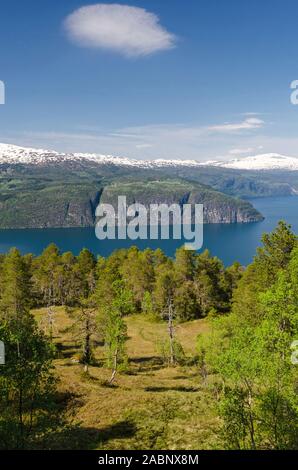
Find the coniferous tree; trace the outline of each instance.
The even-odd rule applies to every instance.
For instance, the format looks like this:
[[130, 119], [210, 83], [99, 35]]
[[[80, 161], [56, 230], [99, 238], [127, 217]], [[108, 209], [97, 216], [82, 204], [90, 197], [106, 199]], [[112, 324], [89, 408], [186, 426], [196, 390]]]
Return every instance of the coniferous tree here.
[[41, 303], [47, 307], [58, 304], [61, 299], [59, 288], [61, 285], [60, 281], [61, 279], [61, 272], [58, 268], [60, 263], [60, 254], [56, 244], [50, 244], [35, 261], [33, 268], [33, 279], [34, 286], [37, 296], [40, 296]]
[[73, 268], [73, 276], [75, 287], [75, 296], [71, 304], [78, 310], [73, 311], [74, 320], [73, 331], [74, 329], [75, 338], [79, 340], [82, 348], [81, 361], [84, 365], [84, 370], [87, 374], [93, 359], [93, 341], [96, 334], [96, 302], [94, 294], [96, 283], [95, 271], [96, 265], [96, 261], [92, 253], [88, 249], [83, 249], [78, 256], [75, 264]]
[[127, 287], [133, 294], [136, 310], [141, 310], [142, 302], [146, 291], [151, 292], [153, 286], [154, 278], [153, 255], [151, 250], [146, 250], [142, 252], [137, 247], [133, 247], [127, 250], [127, 255], [121, 267], [121, 275]]
[[31, 298], [31, 287], [28, 275], [26, 260], [22, 258], [18, 250], [12, 249], [3, 261], [1, 276], [0, 321], [0, 338], [5, 343], [6, 359], [5, 365], [1, 365], [0, 407], [1, 411], [0, 428], [0, 447], [5, 448], [25, 448], [31, 441], [36, 433], [45, 433], [47, 429], [44, 414], [50, 414], [50, 401], [54, 388], [54, 379], [51, 371], [53, 351], [51, 346], [44, 336], [38, 329], [35, 321], [30, 312]]

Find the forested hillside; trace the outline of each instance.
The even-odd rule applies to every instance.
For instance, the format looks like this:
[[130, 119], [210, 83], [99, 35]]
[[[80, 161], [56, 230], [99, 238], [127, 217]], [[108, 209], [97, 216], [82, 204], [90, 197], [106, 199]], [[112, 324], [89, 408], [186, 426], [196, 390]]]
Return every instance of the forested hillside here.
[[113, 204], [116, 211], [118, 206], [117, 195], [126, 196], [129, 204], [137, 202], [147, 206], [154, 203], [165, 204], [177, 203], [181, 205], [187, 203], [204, 204], [204, 223], [247, 223], [263, 220], [262, 216], [253, 206], [250, 202], [229, 196], [206, 185], [181, 179], [162, 177], [156, 174], [155, 178], [134, 174], [119, 177], [117, 173], [108, 177], [92, 173], [90, 169], [78, 169], [77, 174], [73, 174], [69, 168], [54, 168], [44, 169], [48, 176], [40, 175], [38, 169], [15, 165], [7, 168], [0, 164], [0, 205], [1, 213], [0, 228], [40, 228], [63, 227], [89, 227], [94, 226], [96, 221], [95, 212], [99, 202]]
[[264, 236], [253, 263], [245, 269], [237, 263], [227, 268], [207, 252], [199, 254], [181, 249], [177, 250], [175, 259], [168, 258], [159, 250], [141, 251], [134, 247], [114, 252], [110, 257], [96, 259], [86, 248], [76, 257], [69, 253], [60, 253], [56, 245], [50, 245], [40, 256], [22, 255], [15, 249], [0, 257], [0, 338], [5, 344], [5, 365], [0, 365], [0, 448], [71, 449], [298, 449], [298, 375], [291, 346], [298, 337], [298, 246], [296, 237], [285, 223], [280, 222], [275, 231]]
[[246, 198], [297, 195], [298, 187], [298, 171], [275, 170], [261, 171], [243, 170], [189, 163], [181, 161], [148, 162], [105, 156], [74, 154], [62, 154], [30, 150], [6, 145], [0, 152], [0, 205], [1, 213], [0, 228], [86, 227], [95, 225], [95, 210], [100, 201], [115, 203], [116, 195], [125, 195], [129, 201], [141, 203], [145, 205], [156, 202], [169, 204], [173, 202], [181, 204], [189, 201], [204, 204], [204, 223], [225, 223], [252, 222], [262, 220], [262, 216]]

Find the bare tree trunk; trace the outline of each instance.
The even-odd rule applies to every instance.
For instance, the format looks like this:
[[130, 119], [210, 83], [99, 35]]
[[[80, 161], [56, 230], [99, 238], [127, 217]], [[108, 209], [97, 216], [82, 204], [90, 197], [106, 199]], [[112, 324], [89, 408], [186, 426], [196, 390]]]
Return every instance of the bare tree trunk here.
[[91, 329], [89, 313], [88, 312], [84, 312], [83, 308], [82, 311], [85, 316], [84, 338], [83, 354], [84, 372], [88, 373], [89, 366], [91, 359], [91, 342], [90, 344], [91, 336]]
[[252, 409], [252, 403], [253, 399], [252, 396], [252, 392], [251, 387], [248, 381], [245, 378], [245, 382], [248, 392], [248, 396], [249, 416], [249, 424], [250, 422], [249, 430], [251, 442], [251, 447], [254, 451], [256, 449], [255, 436], [254, 421]]
[[170, 355], [169, 362], [171, 366], [173, 366], [175, 361], [174, 350], [174, 334], [173, 315], [173, 311], [172, 302], [170, 299], [168, 307], [168, 328], [170, 347]]
[[51, 306], [48, 306], [47, 317], [48, 315], [48, 323], [49, 333], [50, 341], [52, 341], [53, 337], [53, 331], [54, 317], [54, 313]]
[[203, 382], [205, 383], [207, 379], [208, 374], [205, 359], [204, 361], [204, 357], [203, 359], [200, 367], [200, 372]]
[[109, 381], [109, 384], [112, 384], [116, 376], [117, 371], [118, 359], [118, 348], [116, 348], [114, 356], [114, 360], [112, 373], [111, 377]]

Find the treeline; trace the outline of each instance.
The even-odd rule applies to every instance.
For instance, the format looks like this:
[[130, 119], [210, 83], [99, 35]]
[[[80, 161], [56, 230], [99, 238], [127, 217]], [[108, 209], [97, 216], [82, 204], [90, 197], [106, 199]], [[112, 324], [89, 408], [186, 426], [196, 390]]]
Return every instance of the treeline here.
[[[28, 254], [22, 258], [30, 287], [31, 307], [41, 307], [55, 305], [75, 306], [83, 300], [95, 293], [99, 302], [110, 296], [114, 282], [121, 281], [125, 289], [131, 293], [134, 312], [154, 313], [159, 314], [166, 306], [169, 296], [172, 297], [177, 319], [184, 321], [202, 317], [213, 311], [226, 312], [230, 309], [233, 289], [241, 277], [243, 270], [238, 262], [226, 269], [218, 258], [210, 256], [207, 250], [201, 254], [179, 248], [174, 259], [167, 257], [160, 249], [154, 250], [148, 249], [141, 251], [136, 247], [116, 251], [106, 259], [99, 256], [97, 260], [89, 250], [83, 249], [77, 257], [70, 252], [61, 254], [56, 245], [50, 244], [38, 258]], [[6, 276], [7, 266], [12, 258], [18, 254], [17, 250], [13, 250], [7, 255], [1, 255], [0, 262], [0, 277], [4, 280]]]

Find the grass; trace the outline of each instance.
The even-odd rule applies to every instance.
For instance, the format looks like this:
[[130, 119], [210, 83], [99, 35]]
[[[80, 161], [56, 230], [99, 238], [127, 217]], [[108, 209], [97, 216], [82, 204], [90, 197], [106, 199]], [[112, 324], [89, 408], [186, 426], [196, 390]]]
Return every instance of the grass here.
[[[55, 362], [56, 374], [60, 378], [59, 395], [64, 398], [69, 421], [76, 425], [63, 436], [58, 436], [53, 447], [88, 449], [174, 449], [208, 449], [218, 446], [218, 436], [219, 422], [208, 385], [204, 384], [195, 365], [179, 366], [171, 368], [164, 365], [158, 352], [158, 344], [167, 334], [167, 324], [150, 321], [143, 316], [137, 315], [127, 318], [128, 335], [127, 348], [129, 359], [129, 370], [124, 374], [119, 374], [113, 387], [106, 385], [111, 372], [104, 367], [91, 366], [88, 375], [84, 374], [82, 365], [78, 363], [80, 348], [73, 338], [71, 327], [73, 319], [67, 315], [63, 307], [55, 307], [54, 341], [57, 347], [57, 358]], [[198, 320], [176, 326], [176, 334], [182, 345], [187, 358], [191, 359], [195, 354], [196, 335], [208, 331], [208, 320]], [[96, 364], [104, 364], [104, 348], [98, 342], [95, 349]], [[40, 325], [44, 325], [46, 309], [41, 309], [34, 312]]]

